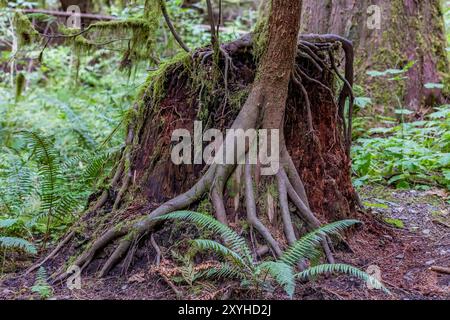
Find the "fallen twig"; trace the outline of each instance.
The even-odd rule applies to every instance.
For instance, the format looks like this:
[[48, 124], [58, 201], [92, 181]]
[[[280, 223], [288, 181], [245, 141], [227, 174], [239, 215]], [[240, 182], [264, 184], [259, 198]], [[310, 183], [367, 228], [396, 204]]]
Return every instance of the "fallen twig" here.
[[432, 266], [431, 268], [430, 266], [430, 270], [438, 273], [446, 274], [450, 274], [450, 268], [446, 267], [436, 266]]

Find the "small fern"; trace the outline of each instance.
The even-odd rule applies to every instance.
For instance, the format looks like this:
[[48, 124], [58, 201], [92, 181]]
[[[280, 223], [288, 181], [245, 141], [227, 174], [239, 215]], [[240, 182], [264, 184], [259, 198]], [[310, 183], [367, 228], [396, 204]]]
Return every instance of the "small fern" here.
[[180, 282], [184, 282], [188, 284], [190, 286], [192, 286], [194, 282], [198, 279], [199, 274], [196, 272], [192, 258], [190, 254], [183, 255], [173, 250], [171, 252], [173, 257], [180, 263], [181, 263], [180, 271], [181, 277], [174, 277], [173, 281], [180, 283]]
[[[368, 282], [375, 288], [388, 291], [379, 281], [362, 271], [354, 267], [342, 264], [325, 264], [312, 267], [295, 275], [294, 269], [299, 261], [305, 259], [316, 259], [320, 252], [318, 248], [325, 235], [335, 234], [360, 222], [356, 220], [347, 220], [335, 222], [321, 227], [303, 237], [286, 250], [281, 258], [275, 261], [255, 262], [245, 239], [229, 228], [210, 216], [200, 213], [189, 211], [179, 211], [156, 218], [158, 220], [174, 219], [191, 221], [200, 228], [207, 229], [214, 232], [223, 238], [225, 245], [212, 240], [196, 239], [191, 241], [196, 251], [211, 251], [225, 259], [221, 264], [204, 271], [194, 277], [190, 274], [182, 276], [188, 278], [191, 286], [194, 279], [205, 278], [221, 279], [226, 278], [237, 279], [241, 281], [241, 285], [247, 287], [269, 289], [271, 280], [275, 282], [286, 291], [289, 297], [293, 297], [297, 278], [309, 278], [319, 274], [337, 272], [349, 274]], [[182, 260], [185, 270], [188, 265], [186, 272], [193, 269], [192, 261], [189, 257], [189, 264]]]
[[39, 194], [41, 202], [39, 211], [29, 223], [34, 223], [40, 219], [47, 218], [46, 226], [47, 232], [46, 237], [48, 237], [51, 219], [55, 217], [60, 219], [68, 214], [72, 214], [79, 202], [68, 192], [64, 192], [65, 188], [65, 181], [63, 177], [58, 155], [51, 140], [47, 137], [45, 137], [36, 132], [30, 131], [21, 131], [20, 134], [23, 135], [29, 147], [32, 151], [31, 158], [35, 160], [38, 166], [38, 177], [40, 189]]
[[34, 284], [31, 288], [31, 291], [38, 294], [39, 295], [41, 299], [46, 299], [50, 298], [53, 294], [53, 290], [51, 286], [48, 284], [47, 279], [47, 273], [44, 267], [41, 266], [38, 270], [36, 276], [36, 278]]

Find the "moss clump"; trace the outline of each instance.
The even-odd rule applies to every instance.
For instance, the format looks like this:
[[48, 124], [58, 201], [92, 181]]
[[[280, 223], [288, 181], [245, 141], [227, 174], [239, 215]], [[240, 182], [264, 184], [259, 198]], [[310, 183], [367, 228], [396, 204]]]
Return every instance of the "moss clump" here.
[[236, 110], [240, 110], [242, 106], [245, 102], [247, 99], [250, 92], [250, 88], [246, 88], [241, 90], [240, 90], [231, 94], [229, 99], [229, 103], [232, 108]]
[[88, 28], [83, 31], [83, 36], [80, 35], [80, 30], [76, 29], [68, 29], [61, 25], [61, 32], [72, 37], [67, 37], [67, 41], [72, 44], [77, 55], [88, 54], [97, 49], [103, 47], [113, 44], [115, 48], [119, 47], [124, 50], [121, 66], [122, 68], [134, 66], [138, 61], [155, 61], [153, 54], [155, 51], [157, 34], [161, 13], [160, 7], [158, 1], [148, 0], [145, 3], [144, 12], [141, 18], [132, 18], [124, 20], [102, 21], [92, 24]]
[[13, 24], [18, 40], [18, 46], [20, 47], [29, 45], [33, 42], [38, 41], [40, 38], [39, 33], [36, 31], [31, 22], [25, 15], [20, 12], [15, 12], [13, 19]]
[[152, 96], [152, 100], [154, 104], [158, 103], [165, 97], [166, 91], [166, 82], [169, 74], [176, 68], [182, 66], [184, 70], [190, 70], [192, 60], [190, 54], [186, 52], [180, 52], [180, 53], [165, 61], [161, 64], [157, 70], [150, 72], [145, 84], [144, 85], [143, 90], [148, 90], [146, 89], [151, 88]]
[[206, 197], [198, 204], [197, 211], [206, 215], [211, 215], [213, 211], [214, 211], [213, 206], [208, 197]]
[[271, 1], [264, 1], [260, 3], [259, 12], [259, 16], [253, 32], [253, 39], [254, 43], [253, 48], [253, 53], [255, 61], [258, 63], [260, 59], [266, 51], [268, 43], [269, 25], [269, 19], [270, 13], [272, 9]]
[[26, 79], [23, 73], [22, 74], [21, 72], [17, 74], [15, 83], [16, 89], [15, 94], [15, 98], [16, 102], [19, 101], [22, 95], [22, 93], [25, 87]]

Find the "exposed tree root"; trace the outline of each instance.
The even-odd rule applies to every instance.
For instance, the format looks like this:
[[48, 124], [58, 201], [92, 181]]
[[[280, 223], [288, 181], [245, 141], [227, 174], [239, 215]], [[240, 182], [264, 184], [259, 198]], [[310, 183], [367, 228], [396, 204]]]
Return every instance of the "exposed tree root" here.
[[154, 238], [154, 236], [152, 233], [150, 237], [151, 243], [156, 253], [155, 262], [156, 266], [159, 266], [160, 264], [162, 254], [161, 251], [160, 247], [159, 247]]
[[267, 227], [258, 219], [256, 211], [256, 204], [254, 195], [252, 174], [251, 171], [251, 165], [246, 163], [245, 168], [245, 192], [246, 204], [247, 220], [261, 235], [265, 239], [272, 249], [277, 257], [279, 257], [282, 255], [282, 251], [279, 245], [272, 235]]
[[32, 272], [40, 267], [48, 261], [56, 256], [61, 249], [72, 239], [75, 234], [75, 231], [70, 231], [59, 243], [51, 252], [51, 253], [46, 256], [42, 261], [34, 265], [28, 269], [25, 273], [25, 275], [26, 275]]

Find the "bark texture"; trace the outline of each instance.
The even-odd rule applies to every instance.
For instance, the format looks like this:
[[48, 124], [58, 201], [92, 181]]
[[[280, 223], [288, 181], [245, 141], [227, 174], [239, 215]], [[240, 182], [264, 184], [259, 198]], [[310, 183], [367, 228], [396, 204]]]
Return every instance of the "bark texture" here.
[[[334, 33], [345, 37], [353, 41], [355, 49], [355, 57], [356, 81], [360, 84], [367, 84], [371, 94], [377, 98], [377, 102], [397, 105], [395, 94], [401, 97], [409, 109], [417, 111], [424, 105], [431, 106], [437, 103], [443, 103], [448, 97], [450, 83], [448, 76], [449, 68], [448, 59], [445, 51], [446, 45], [442, 8], [439, 0], [426, 0], [422, 1], [408, 0], [341, 0], [337, 1], [325, 0], [304, 0], [301, 32], [312, 33]], [[415, 65], [407, 72], [408, 80], [397, 82], [389, 81], [385, 78], [371, 78], [366, 75], [366, 71], [371, 70], [383, 71], [389, 68], [401, 69], [407, 65], [409, 61], [415, 61]], [[381, 29], [370, 29], [367, 24], [373, 13], [367, 10], [372, 4], [381, 7]], [[444, 90], [434, 89], [428, 89], [423, 86], [428, 83], [444, 83]]]

